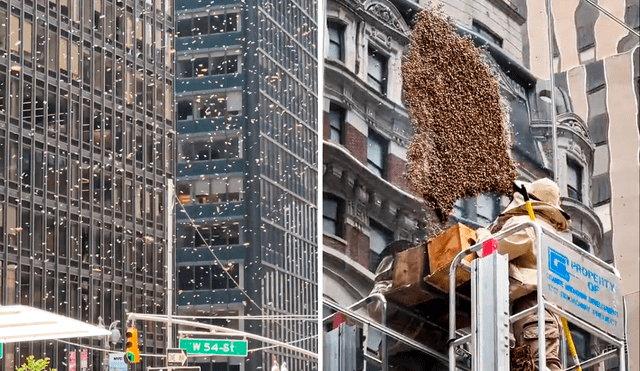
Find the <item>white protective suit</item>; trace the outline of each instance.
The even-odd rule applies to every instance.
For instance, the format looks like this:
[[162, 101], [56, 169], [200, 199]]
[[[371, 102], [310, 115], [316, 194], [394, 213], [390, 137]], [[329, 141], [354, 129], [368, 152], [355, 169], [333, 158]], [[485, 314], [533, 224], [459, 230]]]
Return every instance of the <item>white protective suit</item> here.
[[[533, 229], [527, 228], [509, 236], [498, 243], [498, 253], [509, 255], [510, 297], [513, 312], [519, 312], [535, 305], [537, 301], [536, 294], [537, 279], [536, 260], [536, 237]], [[552, 181], [546, 178], [530, 183], [524, 183], [535, 215], [535, 222], [545, 229], [556, 232], [561, 232], [567, 229], [569, 216], [560, 208], [559, 187]], [[506, 208], [496, 221], [486, 228], [476, 230], [479, 242], [485, 240], [493, 234], [530, 220], [523, 195], [515, 192], [513, 200]], [[547, 367], [552, 371], [561, 370], [559, 358], [560, 344], [560, 335], [562, 328], [560, 318], [547, 310], [545, 324]], [[537, 316], [535, 313], [513, 323], [513, 332], [516, 346], [528, 345], [531, 347], [532, 356], [537, 370], [538, 364]]]

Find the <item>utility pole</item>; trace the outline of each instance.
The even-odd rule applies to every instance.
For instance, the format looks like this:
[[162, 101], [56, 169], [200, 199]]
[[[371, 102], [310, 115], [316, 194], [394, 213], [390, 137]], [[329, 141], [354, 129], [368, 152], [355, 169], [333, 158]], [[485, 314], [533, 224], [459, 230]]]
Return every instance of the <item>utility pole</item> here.
[[172, 328], [173, 324], [172, 320], [173, 302], [173, 241], [174, 234], [173, 219], [175, 206], [174, 189], [174, 184], [170, 181], [167, 185], [167, 191], [166, 195], [167, 199], [166, 205], [167, 219], [167, 226], [168, 230], [167, 235], [167, 272], [166, 276], [167, 284], [167, 308], [166, 310], [168, 319], [167, 324], [167, 330], [166, 349], [173, 348], [173, 333]]
[[552, 134], [552, 161], [553, 179], [557, 184], [559, 180], [558, 152], [556, 115], [555, 88], [555, 71], [553, 49], [554, 32], [553, 28], [551, 0], [546, 0], [548, 35], [548, 42], [550, 77], [551, 120]]

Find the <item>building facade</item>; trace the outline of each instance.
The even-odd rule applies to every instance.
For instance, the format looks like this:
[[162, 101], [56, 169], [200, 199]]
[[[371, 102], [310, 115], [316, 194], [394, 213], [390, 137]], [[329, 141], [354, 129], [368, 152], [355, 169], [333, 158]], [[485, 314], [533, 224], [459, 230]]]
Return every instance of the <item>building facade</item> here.
[[[406, 164], [406, 156], [411, 130], [407, 109], [403, 106], [402, 83], [400, 73], [401, 59], [408, 42], [409, 26], [396, 4], [385, 0], [363, 1], [327, 1], [324, 54], [323, 141], [323, 297], [346, 307], [369, 295], [374, 283], [374, 273], [381, 259], [389, 253], [388, 244], [400, 240], [412, 242], [422, 240], [426, 234], [427, 223], [421, 200], [410, 192], [403, 176]], [[332, 353], [331, 347], [341, 346], [338, 338], [326, 335], [331, 328], [331, 322], [325, 328], [325, 370], [340, 368], [328, 354], [345, 353], [343, 349]], [[383, 346], [378, 339], [367, 339], [368, 347], [378, 354]], [[367, 358], [367, 370], [381, 369]], [[330, 314], [325, 306], [323, 318]]]
[[[20, 304], [36, 307], [98, 325], [103, 322], [107, 328], [116, 321], [121, 332], [128, 312], [164, 314], [166, 289], [165, 252], [173, 234], [166, 211], [167, 185], [173, 182], [174, 173], [175, 123], [173, 117], [173, 9], [170, 1], [75, 1], [0, 2], [0, 229], [0, 301], [3, 305]], [[0, 368], [8, 370], [21, 365], [29, 355], [51, 358], [51, 366], [61, 370], [79, 369], [102, 370], [106, 353], [87, 349], [114, 346], [101, 339], [69, 339], [69, 342], [58, 341], [6, 344]], [[139, 322], [141, 353], [163, 353], [166, 339], [162, 326], [149, 322]], [[158, 362], [144, 357], [141, 368]], [[114, 349], [125, 349], [120, 341]]]
[[[177, 208], [177, 310], [179, 314], [197, 316], [219, 316], [213, 323], [250, 332], [317, 352], [317, 249], [317, 46], [317, 6], [314, 2], [202, 1], [181, 0], [177, 2], [176, 83], [178, 134], [177, 196], [180, 202]], [[317, 364], [299, 353], [251, 341], [249, 348], [267, 347], [262, 351], [251, 352], [248, 358], [200, 358], [195, 361], [204, 370], [239, 370], [270, 369], [274, 355], [279, 362], [286, 361], [290, 370], [311, 370]], [[249, 320], [245, 316], [255, 316], [258, 320]]]
[[[338, 302], [368, 295], [374, 271], [386, 246], [397, 239], [413, 240], [419, 237], [418, 222], [424, 218], [420, 203], [409, 191], [403, 175], [410, 130], [408, 112], [402, 104], [402, 91], [400, 75], [401, 56], [408, 41], [408, 26], [392, 3], [372, 0], [359, 9], [358, 4], [327, 2], [327, 33], [325, 40], [323, 151], [324, 174], [323, 183], [323, 241], [325, 292]], [[350, 279], [343, 274], [352, 270], [358, 275], [366, 278], [365, 282]], [[334, 287], [327, 275], [337, 280]], [[330, 261], [338, 265], [333, 267]]]
[[[597, 7], [587, 2], [573, 1], [562, 3], [552, 2], [551, 15], [553, 22], [551, 34], [554, 45], [551, 64], [549, 53], [541, 53], [542, 49], [548, 49], [549, 32], [544, 27], [544, 33], [534, 32], [535, 23], [528, 22], [527, 32], [531, 57], [539, 54], [539, 58], [529, 57], [528, 64], [532, 74], [548, 80], [552, 65], [555, 81], [556, 95], [555, 102], [560, 131], [572, 131], [567, 128], [574, 127], [572, 136], [590, 137], [592, 150], [586, 152], [583, 147], [567, 144], [566, 158], [558, 158], [559, 177], [567, 185], [568, 197], [582, 200], [581, 204], [592, 210], [602, 226], [602, 244], [590, 239], [590, 235], [583, 235], [583, 241], [594, 242], [592, 252], [617, 268], [621, 274], [626, 318], [627, 349], [637, 349], [640, 344], [640, 333], [638, 327], [640, 298], [639, 253], [640, 197], [639, 186], [638, 149], [640, 93], [639, 18], [639, 1], [631, 1], [614, 1]], [[628, 351], [628, 369], [640, 368], [640, 357], [637, 352]], [[549, 10], [530, 3], [531, 13], [546, 19]], [[572, 125], [572, 121], [578, 121], [581, 125]], [[566, 112], [573, 116], [569, 121]]]
[[[637, 38], [586, 2], [553, 3], [556, 32], [554, 87], [550, 85], [548, 39], [544, 2], [516, 1], [474, 1], [441, 1], [443, 13], [451, 17], [459, 34], [471, 36], [476, 45], [484, 48], [482, 53], [499, 81], [503, 100], [508, 108], [513, 143], [512, 156], [517, 164], [519, 180], [531, 181], [544, 176], [555, 179], [560, 186], [562, 206], [573, 218], [564, 237], [618, 268], [623, 276], [627, 314], [637, 313], [638, 246], [614, 241], [638, 241], [637, 202], [639, 188], [622, 184], [637, 184], [637, 141], [638, 97]], [[373, 286], [373, 272], [381, 256], [392, 252], [383, 250], [393, 240], [421, 240], [430, 229], [430, 215], [408, 191], [402, 176], [408, 139], [411, 133], [401, 97], [399, 64], [413, 16], [426, 2], [395, 1], [383, 4], [387, 11], [377, 12], [381, 5], [329, 1], [327, 7], [327, 33], [325, 37], [324, 150], [323, 272], [325, 297], [347, 306], [367, 296]], [[450, 219], [474, 227], [485, 226], [493, 220], [509, 200], [499, 195], [486, 194], [469, 199], [459, 200]], [[611, 11], [637, 31], [637, 2], [618, 2]], [[574, 336], [580, 344], [581, 358], [602, 350], [600, 345], [587, 334], [575, 329]], [[429, 318], [438, 318], [440, 301], [417, 309]], [[385, 48], [382, 63], [376, 63], [379, 40], [386, 40], [393, 46]], [[422, 368], [405, 358], [396, 358], [395, 367], [413, 369]], [[385, 91], [379, 94], [379, 71], [389, 74]], [[635, 139], [622, 150], [608, 145], [615, 137], [618, 141]], [[426, 332], [431, 339], [446, 339], [446, 334], [435, 331]], [[615, 232], [615, 214], [613, 200], [617, 200], [619, 232]], [[551, 122], [557, 122], [557, 139], [554, 145]], [[432, 359], [426, 361], [427, 367], [444, 367]], [[617, 364], [612, 361], [601, 366], [615, 371]], [[630, 347], [637, 337], [629, 327]], [[373, 93], [362, 94], [363, 86]], [[614, 116], [621, 124], [611, 125]]]

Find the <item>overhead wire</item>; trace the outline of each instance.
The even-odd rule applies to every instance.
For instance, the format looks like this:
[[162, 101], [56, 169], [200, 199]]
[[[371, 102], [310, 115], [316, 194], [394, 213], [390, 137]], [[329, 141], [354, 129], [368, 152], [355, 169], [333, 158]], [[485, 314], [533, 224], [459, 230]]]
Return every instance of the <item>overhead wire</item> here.
[[309, 315], [277, 315], [255, 316], [248, 315], [242, 316], [202, 316], [180, 315], [173, 315], [172, 318], [182, 318], [205, 319], [237, 319], [252, 320], [275, 319], [288, 319], [311, 320], [315, 321], [319, 318], [317, 316]]
[[611, 19], [622, 26], [637, 37], [640, 37], [640, 33], [639, 33], [629, 26], [623, 21], [619, 19], [601, 6], [595, 3], [591, 0], [584, 0], [588, 3], [594, 7], [599, 11], [604, 14]]
[[[202, 241], [205, 241], [205, 245], [214, 258], [217, 263], [222, 267], [224, 266], [213, 250], [210, 244], [206, 240], [200, 231], [197, 225], [194, 220], [189, 214], [184, 205], [177, 196], [177, 194], [174, 194], [174, 197], [191, 224]], [[223, 270], [229, 278], [244, 295], [248, 300], [258, 308], [264, 317], [269, 318], [273, 318], [273, 316], [266, 315], [263, 308], [258, 305], [240, 285], [231, 275], [227, 270], [223, 268]], [[290, 333], [295, 335], [304, 336], [304, 334], [302, 334], [289, 328], [282, 323], [276, 322], [276, 324], [280, 326], [284, 329]]]
[[[94, 350], [114, 354], [119, 354], [123, 353], [122, 351], [114, 350], [103, 348], [95, 347], [63, 340], [59, 339], [55, 339], [54, 341], [62, 342], [63, 343], [76, 346], [80, 348]], [[313, 339], [318, 337], [317, 334], [308, 337], [296, 340], [285, 342], [287, 344], [292, 344], [301, 342]], [[248, 349], [248, 353], [265, 350], [278, 347], [280, 345], [271, 345], [273, 346], [259, 347], [261, 348]], [[167, 356], [163, 354], [156, 354], [140, 353], [140, 356], [151, 357], [164, 358]]]
[[[292, 344], [301, 342], [313, 339], [318, 337], [318, 335], [317, 334], [308, 337], [288, 342], [286, 343], [288, 344]], [[257, 348], [247, 350], [250, 354], [252, 352], [265, 350], [275, 348], [279, 346], [277, 345], [270, 345], [272, 346], [268, 346]]]
[[[217, 263], [222, 267], [225, 267], [221, 261], [217, 256], [210, 245], [204, 237], [197, 226], [197, 225], [175, 193], [174, 198], [178, 203], [191, 224], [202, 241], [205, 241], [205, 245], [214, 258]], [[265, 314], [263, 308], [258, 305], [240, 285], [227, 270], [223, 268], [223, 270], [227, 276], [245, 296], [248, 300], [258, 308], [263, 315]]]

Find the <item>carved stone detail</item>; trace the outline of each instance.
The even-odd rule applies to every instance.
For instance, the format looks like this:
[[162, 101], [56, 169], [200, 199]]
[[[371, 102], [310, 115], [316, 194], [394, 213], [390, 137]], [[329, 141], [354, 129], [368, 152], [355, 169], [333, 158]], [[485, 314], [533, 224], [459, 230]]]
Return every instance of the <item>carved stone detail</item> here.
[[368, 219], [367, 211], [365, 205], [361, 202], [354, 200], [348, 200], [347, 205], [347, 214], [352, 217], [355, 223], [357, 228], [363, 228], [368, 226]]
[[343, 87], [343, 94], [346, 99], [351, 100], [353, 99], [352, 94], [352, 92], [347, 86]]
[[401, 22], [397, 19], [395, 15], [391, 10], [391, 9], [386, 6], [382, 4], [372, 4], [367, 10], [372, 14], [388, 25], [392, 28], [402, 33], [404, 33], [403, 27]]
[[586, 163], [588, 159], [582, 148], [576, 143], [575, 142], [571, 142], [568, 147], [567, 151], [573, 154], [581, 160], [581, 162]]
[[586, 140], [590, 140], [589, 134], [583, 123], [582, 123], [575, 119], [569, 118], [571, 119], [566, 119], [560, 122], [558, 126], [563, 126], [584, 137]]

